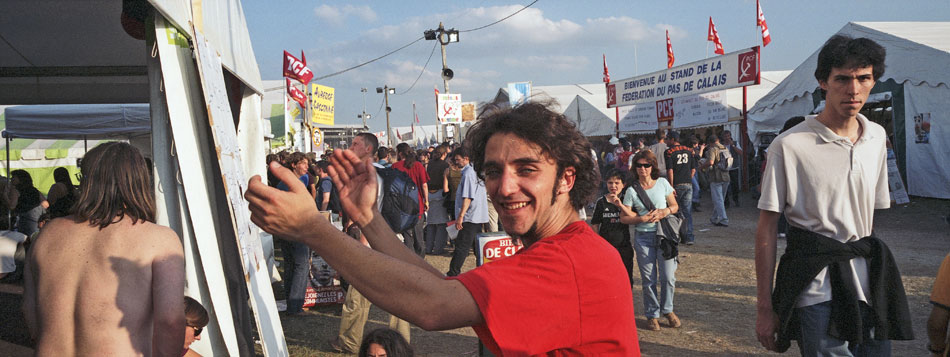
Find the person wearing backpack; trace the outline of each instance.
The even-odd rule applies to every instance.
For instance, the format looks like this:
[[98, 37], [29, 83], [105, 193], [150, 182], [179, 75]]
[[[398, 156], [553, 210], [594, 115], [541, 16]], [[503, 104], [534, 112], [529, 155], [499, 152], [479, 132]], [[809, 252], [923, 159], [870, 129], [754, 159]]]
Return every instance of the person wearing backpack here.
[[704, 157], [705, 162], [701, 167], [706, 171], [709, 183], [709, 189], [711, 193], [711, 197], [714, 210], [710, 218], [710, 222], [716, 226], [727, 227], [729, 222], [726, 213], [724, 203], [726, 192], [730, 182], [729, 169], [732, 159], [728, 149], [723, 146], [716, 135], [711, 135], [707, 137], [707, 148]]
[[340, 205], [339, 198], [335, 188], [329, 175], [328, 168], [330, 165], [329, 161], [321, 160], [316, 163], [316, 173], [318, 180], [316, 187], [317, 192], [315, 201], [318, 208], [322, 211], [330, 211], [342, 215], [342, 209]]
[[392, 167], [407, 174], [416, 186], [419, 204], [418, 219], [414, 225], [408, 230], [401, 232], [404, 238], [404, 243], [417, 254], [424, 257], [425, 253], [424, 231], [425, 225], [425, 213], [428, 209], [429, 205], [428, 194], [428, 182], [430, 178], [424, 165], [417, 160], [416, 152], [406, 143], [399, 143], [396, 149], [399, 160]]

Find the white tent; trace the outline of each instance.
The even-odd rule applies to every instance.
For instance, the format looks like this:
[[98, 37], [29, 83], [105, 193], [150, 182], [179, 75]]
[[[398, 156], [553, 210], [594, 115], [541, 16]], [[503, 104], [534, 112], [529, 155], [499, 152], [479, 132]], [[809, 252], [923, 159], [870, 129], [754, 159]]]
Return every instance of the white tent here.
[[43, 193], [54, 183], [53, 170], [58, 167], [65, 167], [72, 174], [79, 173], [76, 165], [77, 159], [82, 157], [88, 149], [98, 145], [101, 140], [117, 139], [130, 141], [146, 155], [150, 156], [151, 149], [149, 139], [151, 128], [148, 104], [90, 104], [86, 105], [39, 105], [13, 106], [5, 108], [0, 116], [4, 118], [4, 128], [2, 135], [6, 140], [0, 142], [0, 161], [4, 168], [25, 170], [31, 174], [35, 186]]
[[[888, 103], [877, 109], [893, 113], [891, 123], [884, 128], [892, 134], [891, 140], [898, 159], [898, 164], [907, 184], [908, 193], [912, 195], [950, 199], [950, 105], [948, 101], [950, 95], [950, 36], [950, 22], [860, 22], [847, 24], [836, 33], [856, 37], [866, 37], [883, 46], [887, 52], [885, 73], [872, 91], [872, 96]], [[751, 138], [763, 133], [776, 133], [788, 118], [813, 113], [820, 103], [820, 90], [814, 74], [817, 64], [818, 48], [778, 86], [764, 97], [750, 110], [749, 127]]]
[[[0, 23], [0, 105], [49, 104], [149, 103], [157, 192], [157, 223], [171, 227], [182, 239], [185, 252], [186, 294], [199, 300], [208, 309], [211, 320], [203, 339], [192, 346], [203, 355], [252, 355], [256, 345], [252, 333], [256, 326], [265, 355], [284, 355], [288, 354], [270, 288], [270, 275], [245, 262], [261, 250], [254, 247], [256, 227], [247, 235], [245, 215], [235, 208], [229, 193], [240, 192], [240, 187], [226, 187], [222, 179], [265, 173], [261, 103], [262, 84], [240, 0], [88, 0], [0, 1], [0, 14], [7, 14]], [[239, 151], [243, 166], [236, 168], [225, 164]], [[217, 115], [212, 126], [209, 111], [230, 111], [231, 117]], [[233, 121], [235, 131], [214, 131]]]

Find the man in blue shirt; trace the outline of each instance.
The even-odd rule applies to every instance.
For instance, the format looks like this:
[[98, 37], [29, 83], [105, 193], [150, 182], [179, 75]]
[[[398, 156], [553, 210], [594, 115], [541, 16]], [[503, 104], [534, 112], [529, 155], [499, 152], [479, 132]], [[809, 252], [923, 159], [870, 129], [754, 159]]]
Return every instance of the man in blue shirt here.
[[[454, 243], [455, 248], [447, 274], [449, 276], [457, 276], [460, 272], [462, 266], [469, 253], [469, 248], [473, 247], [477, 233], [481, 232], [483, 224], [489, 221], [487, 202], [487, 196], [484, 184], [477, 176], [470, 163], [470, 154], [466, 146], [456, 149], [456, 162], [458, 166], [462, 166], [462, 177], [456, 192], [455, 208], [456, 218], [456, 228], [459, 232]], [[476, 258], [479, 250], [476, 248]]]

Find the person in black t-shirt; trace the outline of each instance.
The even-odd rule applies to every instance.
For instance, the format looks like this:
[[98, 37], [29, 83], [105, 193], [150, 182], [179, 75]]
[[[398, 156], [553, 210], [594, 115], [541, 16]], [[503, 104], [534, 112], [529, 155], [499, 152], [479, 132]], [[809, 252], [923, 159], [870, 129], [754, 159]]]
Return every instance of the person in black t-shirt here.
[[692, 179], [696, 172], [696, 162], [694, 158], [693, 150], [687, 146], [681, 145], [679, 139], [680, 137], [678, 132], [671, 131], [666, 140], [669, 147], [664, 153], [664, 157], [666, 162], [667, 176], [674, 188], [679, 207], [684, 216], [687, 227], [687, 233], [683, 240], [686, 245], [693, 245], [695, 238], [693, 234], [692, 213], [692, 209], [693, 183]]
[[622, 204], [622, 195], [625, 179], [624, 175], [621, 171], [614, 169], [607, 172], [606, 183], [608, 193], [597, 200], [591, 221], [594, 230], [609, 243], [616, 248], [619, 253], [627, 272], [627, 276], [632, 284], [633, 255], [634, 253], [630, 238], [629, 226], [620, 222], [621, 210], [630, 210], [630, 208]]

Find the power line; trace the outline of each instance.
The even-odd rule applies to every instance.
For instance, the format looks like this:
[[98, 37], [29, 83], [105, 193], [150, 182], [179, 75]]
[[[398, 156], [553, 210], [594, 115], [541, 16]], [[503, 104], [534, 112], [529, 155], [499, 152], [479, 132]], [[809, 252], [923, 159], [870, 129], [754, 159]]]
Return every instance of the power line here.
[[499, 23], [508, 19], [514, 16], [538, 2], [540, 0], [534, 0], [534, 1], [515, 12], [507, 16], [492, 23], [479, 27], [473, 29], [465, 30], [461, 30], [458, 32], [470, 32], [486, 28]]
[[415, 43], [424, 39], [424, 37], [421, 37], [405, 45], [376, 58], [349, 68], [327, 75], [320, 77], [312, 79], [315, 80], [320, 80], [324, 79], [344, 73], [354, 69], [359, 68], [366, 65], [388, 56], [401, 50]]
[[[312, 79], [315, 80], [320, 80], [335, 76], [366, 65], [393, 54], [414, 44], [419, 41], [424, 39], [424, 37], [420, 37], [409, 43], [385, 54], [368, 61], [346, 69], [323, 76]], [[510, 18], [538, 2], [540, 0], [534, 0], [529, 4], [509, 15], [492, 23], [479, 27], [467, 30], [461, 30], [458, 32], [472, 32], [492, 26]]]
[[401, 93], [396, 94], [398, 95], [402, 95], [407, 93], [412, 90], [417, 83], [418, 81], [425, 72], [427, 66], [431, 60], [431, 59], [434, 54], [436, 48], [439, 43], [437, 41], [433, 46], [432, 50], [425, 64], [422, 69], [422, 70], [413, 83], [409, 88]]

